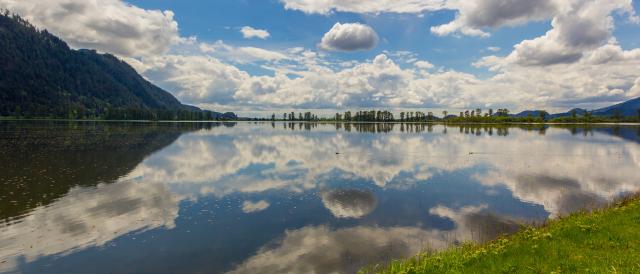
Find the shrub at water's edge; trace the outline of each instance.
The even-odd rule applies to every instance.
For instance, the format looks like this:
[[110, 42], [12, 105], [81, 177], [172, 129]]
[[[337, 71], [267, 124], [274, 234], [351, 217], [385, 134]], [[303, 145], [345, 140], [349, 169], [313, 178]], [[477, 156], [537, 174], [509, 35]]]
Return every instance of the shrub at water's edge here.
[[537, 228], [531, 227], [511, 236], [501, 238], [481, 245], [467, 244], [434, 254], [423, 253], [412, 258], [392, 262], [386, 266], [369, 267], [360, 272], [365, 273], [545, 273], [640, 273], [640, 210], [640, 195], [613, 204], [607, 208], [589, 212], [576, 213], [566, 217], [550, 221], [546, 225]]

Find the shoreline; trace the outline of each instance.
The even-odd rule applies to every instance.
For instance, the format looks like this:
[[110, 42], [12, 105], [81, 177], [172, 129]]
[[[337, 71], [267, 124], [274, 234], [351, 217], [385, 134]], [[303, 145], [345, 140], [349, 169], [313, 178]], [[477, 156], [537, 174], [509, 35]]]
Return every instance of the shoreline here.
[[540, 226], [523, 226], [520, 231], [482, 244], [466, 243], [437, 252], [424, 252], [409, 258], [392, 261], [389, 265], [364, 268], [359, 273], [511, 273], [515, 272], [536, 273], [556, 273], [573, 272], [600, 273], [606, 272], [619, 273], [639, 273], [640, 266], [636, 258], [640, 252], [640, 193], [612, 203], [607, 206], [589, 211], [577, 212], [566, 216], [548, 220]]
[[51, 118], [14, 118], [0, 117], [0, 121], [40, 121], [95, 122], [126, 122], [149, 123], [198, 123], [235, 122], [257, 122], [268, 123], [272, 122], [297, 123], [330, 124], [346, 124], [344, 123], [353, 124], [421, 124], [444, 125], [609, 125], [632, 126], [640, 126], [640, 122], [547, 122], [543, 123], [531, 122], [505, 122], [501, 123], [471, 122], [412, 122], [390, 121], [338, 121], [326, 120], [312, 121], [266, 120], [114, 120], [92, 119], [73, 119]]

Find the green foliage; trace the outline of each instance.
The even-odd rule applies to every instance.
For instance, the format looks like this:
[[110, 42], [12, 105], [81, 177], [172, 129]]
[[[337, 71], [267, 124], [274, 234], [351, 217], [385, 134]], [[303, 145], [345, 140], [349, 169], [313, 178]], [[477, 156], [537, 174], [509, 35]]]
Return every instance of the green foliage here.
[[501, 116], [485, 116], [481, 117], [475, 116], [470, 116], [468, 117], [454, 117], [446, 119], [445, 118], [445, 122], [450, 123], [543, 123], [547, 121], [539, 117], [535, 117], [531, 116], [525, 117]]
[[[321, 118], [317, 115], [310, 112], [300, 113], [296, 116], [294, 112], [283, 114], [282, 119], [277, 119], [277, 114], [272, 114], [270, 120], [275, 121], [275, 120], [294, 121], [342, 121], [349, 122], [347, 121], [362, 122], [390, 122], [395, 121], [393, 114], [389, 111], [372, 110], [368, 111], [361, 111], [355, 112], [347, 111], [343, 113], [336, 113], [332, 118]], [[420, 112], [416, 112], [419, 116], [414, 117], [414, 121], [425, 120], [427, 116]]]
[[281, 117], [273, 113], [270, 119], [257, 119], [255, 120], [288, 121], [322, 121], [345, 122], [402, 122], [421, 123], [438, 122], [452, 124], [498, 124], [521, 123], [606, 123], [629, 122], [640, 122], [640, 116], [636, 117], [617, 117], [596, 116], [591, 112], [588, 111], [581, 115], [574, 111], [575, 117], [570, 115], [550, 119], [550, 114], [544, 110], [539, 110], [532, 112], [526, 117], [518, 117], [513, 115], [509, 115], [509, 109], [498, 109], [494, 114], [492, 108], [483, 113], [481, 109], [476, 110], [460, 112], [460, 116], [450, 115], [448, 111], [442, 111], [442, 118], [437, 117], [431, 112], [424, 113], [420, 111], [400, 112], [399, 119], [395, 117], [392, 112], [384, 110], [374, 110], [351, 112], [353, 111], [346, 111], [342, 113], [337, 113], [333, 116], [329, 118], [322, 118], [310, 112], [303, 113], [284, 113]]
[[384, 273], [564, 273], [640, 273], [640, 264], [638, 258], [640, 254], [640, 199], [636, 197], [621, 202], [609, 208], [592, 212], [581, 212], [559, 219], [551, 221], [543, 227], [529, 227], [510, 237], [504, 237], [482, 245], [468, 244], [435, 254], [424, 253], [405, 260], [395, 261], [387, 266], [362, 270], [363, 273], [377, 272]]
[[558, 117], [550, 120], [549, 122], [556, 123], [609, 123], [630, 122], [640, 122], [640, 117], [630, 117], [614, 116], [610, 117], [602, 116], [593, 116], [589, 111], [583, 116], [574, 116]]
[[[393, 115], [391, 112], [387, 111], [380, 111], [373, 110], [369, 111], [360, 111], [356, 112], [353, 116], [349, 115], [351, 121], [370, 121], [368, 122], [375, 121], [393, 121]], [[416, 112], [416, 119], [418, 119], [418, 113], [420, 112]]]
[[[10, 16], [7, 12], [0, 15], [0, 117], [35, 118], [98, 119], [138, 119], [153, 120], [157, 119], [170, 120], [216, 119], [223, 114], [203, 111], [195, 107], [184, 105], [169, 93], [148, 82], [126, 63], [109, 54], [99, 54], [91, 50], [73, 50], [63, 41], [45, 30], [39, 30], [17, 15]], [[236, 115], [227, 115], [228, 119]]]

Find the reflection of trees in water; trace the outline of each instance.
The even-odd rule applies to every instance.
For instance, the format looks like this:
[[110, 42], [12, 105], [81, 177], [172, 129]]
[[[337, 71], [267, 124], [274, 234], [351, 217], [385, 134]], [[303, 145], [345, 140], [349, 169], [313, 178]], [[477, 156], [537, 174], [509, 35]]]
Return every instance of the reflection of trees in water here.
[[[421, 133], [425, 132], [430, 133], [434, 132], [434, 127], [440, 126], [444, 127], [442, 133], [447, 134], [450, 128], [458, 128], [460, 133], [479, 136], [486, 134], [491, 136], [495, 134], [498, 136], [508, 136], [510, 128], [518, 128], [527, 131], [535, 131], [544, 136], [549, 126], [547, 125], [500, 125], [496, 124], [490, 125], [475, 125], [470, 124], [452, 125], [447, 125], [427, 123], [338, 123], [334, 122], [330, 123], [296, 122], [283, 123], [283, 128], [293, 130], [311, 130], [316, 128], [321, 125], [330, 124], [334, 125], [337, 130], [342, 130], [349, 132], [387, 133], [396, 130], [403, 133]], [[272, 127], [275, 128], [275, 123], [271, 123]]]
[[[461, 134], [481, 136], [485, 135], [492, 136], [509, 136], [511, 129], [517, 129], [529, 132], [536, 132], [542, 136], [546, 135], [549, 128], [563, 128], [569, 130], [572, 135], [576, 135], [581, 134], [585, 136], [592, 136], [595, 131], [601, 132], [637, 142], [640, 138], [640, 127], [636, 126], [604, 125], [583, 124], [569, 125], [527, 124], [443, 124], [421, 123], [356, 123], [334, 122], [284, 122], [282, 125], [284, 129], [309, 131], [317, 128], [322, 125], [334, 125], [336, 130], [343, 130], [347, 132], [387, 133], [397, 131], [404, 133], [432, 133], [435, 127], [443, 127], [441, 133], [446, 134], [452, 129], [458, 128]], [[275, 122], [271, 122], [272, 129], [277, 127]]]
[[210, 129], [216, 127], [223, 126], [229, 128], [235, 127], [237, 124], [237, 122], [219, 122], [211, 123], [203, 122], [201, 123], [196, 123], [197, 126], [201, 128]]
[[415, 133], [419, 133], [427, 131], [428, 132], [433, 132], [433, 124], [427, 124], [421, 123], [417, 124], [413, 123], [402, 123], [400, 129], [401, 132]]
[[[319, 126], [318, 125], [317, 123], [308, 123], [302, 122], [298, 123], [294, 122], [290, 122], [286, 123], [283, 123], [283, 127], [286, 129], [295, 130], [302, 130], [311, 131], [309, 130], [314, 129]], [[274, 127], [276, 126], [274, 125], [273, 125]]]
[[395, 124], [387, 123], [354, 123], [353, 126], [357, 132], [379, 133], [387, 133], [393, 131], [394, 125]]
[[557, 128], [566, 129], [573, 135], [593, 136], [594, 132], [607, 133], [605, 134], [616, 136], [625, 139], [633, 141], [638, 141], [638, 136], [640, 136], [640, 126], [618, 125], [608, 125], [586, 124], [575, 124], [571, 125], [555, 125], [552, 127]]
[[[395, 125], [391, 123], [330, 123], [335, 126], [336, 130], [343, 130], [347, 132], [351, 132], [353, 131], [358, 132], [381, 133], [385, 133], [393, 131]], [[309, 131], [316, 128], [323, 123], [297, 122], [291, 122], [282, 124], [285, 129], [296, 130], [304, 130]]]
[[640, 143], [640, 126], [634, 125], [606, 125], [584, 124], [578, 125], [555, 125], [552, 127], [566, 129], [573, 135], [593, 136], [595, 132], [602, 133], [622, 138], [623, 139], [635, 142]]
[[509, 127], [505, 126], [485, 125], [486, 126], [478, 125], [459, 125], [457, 126], [448, 126], [451, 127], [458, 127], [459, 133], [467, 135], [473, 135], [478, 136], [487, 135], [492, 136], [495, 134], [498, 136], [509, 136]]
[[392, 132], [394, 128], [395, 124], [393, 123], [335, 123], [336, 130], [340, 130], [344, 129], [344, 131], [349, 132], [355, 131], [356, 132], [379, 133], [385, 133]]
[[620, 129], [620, 127], [616, 126], [617, 127], [613, 127], [612, 132], [613, 135], [617, 136], [621, 136]]
[[0, 220], [21, 215], [36, 207], [48, 204], [64, 195], [74, 186], [93, 186], [99, 183], [110, 183], [127, 174], [137, 166], [148, 155], [173, 143], [182, 133], [202, 129], [209, 129], [219, 126], [232, 126], [236, 124], [224, 123], [161, 123], [109, 122], [4, 121], [0, 123], [0, 166], [4, 167], [0, 175], [0, 181], [3, 190], [0, 199]]
[[536, 132], [541, 135], [546, 135], [549, 125], [539, 125], [535, 124], [525, 125], [500, 125], [496, 124], [490, 125], [489, 124], [483, 125], [467, 125], [463, 124], [461, 125], [444, 125], [445, 129], [444, 133], [446, 134], [448, 128], [458, 128], [459, 132], [463, 134], [480, 136], [485, 135], [493, 136], [494, 134], [498, 136], [509, 136], [509, 130], [515, 128], [529, 132]]

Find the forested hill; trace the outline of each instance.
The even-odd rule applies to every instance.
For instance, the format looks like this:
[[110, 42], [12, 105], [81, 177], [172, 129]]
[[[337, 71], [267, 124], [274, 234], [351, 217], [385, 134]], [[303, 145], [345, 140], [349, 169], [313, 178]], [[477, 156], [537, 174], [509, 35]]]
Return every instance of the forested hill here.
[[73, 50], [62, 40], [44, 30], [38, 30], [25, 20], [17, 16], [12, 16], [6, 12], [0, 15], [0, 116], [26, 117], [74, 118], [123, 119], [210, 119], [223, 118], [232, 119], [236, 116], [231, 113], [223, 114], [207, 111], [202, 111], [198, 108], [181, 104], [178, 100], [169, 93], [145, 80], [128, 64], [109, 54], [99, 54], [92, 50]]

